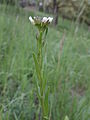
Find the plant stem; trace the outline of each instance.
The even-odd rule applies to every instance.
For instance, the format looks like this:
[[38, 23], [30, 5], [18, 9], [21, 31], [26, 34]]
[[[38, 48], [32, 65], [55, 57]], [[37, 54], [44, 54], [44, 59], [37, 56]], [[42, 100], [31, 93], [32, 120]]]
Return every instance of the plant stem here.
[[[43, 63], [42, 59], [43, 61], [42, 50], [42, 34], [43, 36], [42, 31], [40, 31], [39, 37], [37, 43], [38, 41], [37, 45], [38, 43], [38, 64], [39, 62], [41, 77], [42, 75], [42, 61]], [[43, 84], [43, 78], [40, 80], [41, 84], [40, 82], [40, 88], [41, 98], [41, 102], [42, 116], [42, 120], [44, 116], [44, 97]]]
[[36, 69], [37, 73], [36, 71], [38, 78], [38, 84], [37, 88], [39, 88], [38, 92], [37, 90], [39, 97], [40, 104], [41, 106], [42, 116], [42, 120], [47, 120], [48, 116], [47, 112], [48, 114], [48, 107], [47, 109], [45, 105], [46, 105], [45, 101], [46, 103], [45, 96], [46, 98], [45, 93], [46, 95], [45, 90], [46, 84], [44, 84], [45, 80], [44, 82], [43, 73], [43, 66], [42, 68], [43, 64], [43, 56], [42, 52], [43, 44], [42, 43], [43, 31], [39, 31], [39, 36], [37, 38], [37, 59], [34, 55], [34, 60]]

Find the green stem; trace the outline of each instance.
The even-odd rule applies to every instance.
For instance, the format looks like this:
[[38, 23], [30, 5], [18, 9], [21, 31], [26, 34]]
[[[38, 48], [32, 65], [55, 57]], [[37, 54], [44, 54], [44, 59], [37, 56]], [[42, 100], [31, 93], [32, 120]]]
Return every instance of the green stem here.
[[[38, 43], [38, 61], [40, 68], [41, 73], [40, 71], [41, 75], [42, 73], [42, 58], [43, 60], [42, 51], [42, 34], [43, 36], [42, 31], [40, 31], [39, 37], [37, 43], [38, 41], [37, 45]], [[42, 114], [42, 120], [44, 116], [44, 98], [42, 97], [44, 97], [43, 84], [43, 77], [41, 81], [40, 79], [41, 84], [40, 82], [40, 90], [41, 96], [41, 100]]]
[[[46, 118], [45, 114], [46, 116], [45, 109], [45, 104], [43, 103], [45, 103], [44, 99], [44, 95], [43, 82], [44, 82], [43, 79], [43, 72], [42, 74], [43, 70], [42, 71], [43, 67], [42, 69], [43, 60], [42, 49], [43, 45], [42, 42], [43, 32], [41, 31], [39, 31], [39, 35], [37, 41], [37, 50], [38, 48], [37, 55], [37, 60], [39, 65], [40, 71], [41, 76], [40, 74], [41, 78], [39, 80], [40, 93], [41, 93], [40, 99], [42, 114], [42, 120], [46, 120], [45, 116]], [[48, 116], [47, 115], [47, 117], [48, 117]]]

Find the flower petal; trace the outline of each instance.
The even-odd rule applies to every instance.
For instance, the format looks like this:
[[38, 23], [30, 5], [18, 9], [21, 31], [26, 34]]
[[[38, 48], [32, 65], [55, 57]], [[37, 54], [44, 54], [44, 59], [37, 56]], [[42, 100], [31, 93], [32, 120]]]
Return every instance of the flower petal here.
[[35, 25], [34, 19], [30, 16], [29, 19], [32, 24]]
[[53, 20], [53, 18], [52, 17], [48, 17], [49, 22], [51, 23]]
[[43, 17], [42, 22], [45, 23], [49, 20], [48, 19], [47, 17]]

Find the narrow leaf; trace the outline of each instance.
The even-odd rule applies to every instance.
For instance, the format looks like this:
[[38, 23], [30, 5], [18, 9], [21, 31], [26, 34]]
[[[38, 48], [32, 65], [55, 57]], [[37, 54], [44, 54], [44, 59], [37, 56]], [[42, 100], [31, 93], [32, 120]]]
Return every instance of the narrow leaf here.
[[37, 76], [40, 81], [42, 80], [41, 76], [41, 72], [40, 71], [38, 62], [36, 57], [34, 53], [33, 52], [33, 57], [35, 65]]

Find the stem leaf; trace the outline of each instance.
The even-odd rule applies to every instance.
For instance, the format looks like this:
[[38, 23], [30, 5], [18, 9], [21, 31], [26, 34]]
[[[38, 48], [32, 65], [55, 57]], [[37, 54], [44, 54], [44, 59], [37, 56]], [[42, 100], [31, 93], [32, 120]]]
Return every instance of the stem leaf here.
[[38, 62], [35, 54], [33, 52], [33, 57], [35, 65], [37, 76], [40, 81], [42, 80], [41, 73], [40, 71]]

